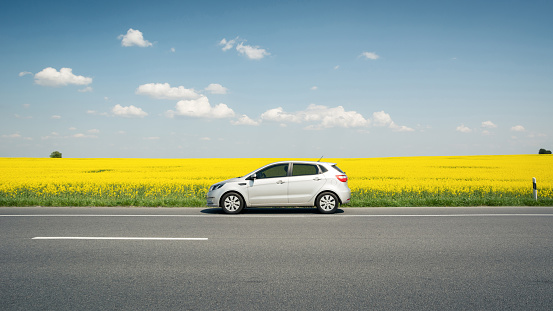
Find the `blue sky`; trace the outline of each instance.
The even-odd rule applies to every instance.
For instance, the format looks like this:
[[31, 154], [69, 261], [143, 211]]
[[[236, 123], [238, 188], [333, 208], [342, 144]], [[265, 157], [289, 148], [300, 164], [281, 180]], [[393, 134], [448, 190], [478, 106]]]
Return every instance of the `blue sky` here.
[[25, 1], [0, 4], [0, 157], [46, 157], [56, 149], [66, 157], [132, 157], [155, 158], [225, 157], [274, 157], [295, 158], [421, 156], [537, 153], [540, 148], [553, 149], [553, 18], [553, 1], [281, 1], [267, 4], [260, 1], [89, 1]]

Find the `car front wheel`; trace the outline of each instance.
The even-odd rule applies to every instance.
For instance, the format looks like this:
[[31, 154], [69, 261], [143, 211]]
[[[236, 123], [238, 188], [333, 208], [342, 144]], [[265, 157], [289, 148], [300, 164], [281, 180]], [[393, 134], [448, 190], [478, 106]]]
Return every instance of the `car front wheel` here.
[[240, 213], [243, 209], [245, 205], [244, 201], [241, 196], [235, 193], [228, 193], [223, 196], [221, 200], [222, 206], [221, 206], [224, 212], [228, 214], [236, 214]]
[[330, 213], [334, 213], [337, 211], [339, 203], [338, 198], [332, 193], [326, 192], [328, 193], [323, 193], [319, 195], [316, 199], [315, 203], [318, 211], [321, 213], [330, 214]]

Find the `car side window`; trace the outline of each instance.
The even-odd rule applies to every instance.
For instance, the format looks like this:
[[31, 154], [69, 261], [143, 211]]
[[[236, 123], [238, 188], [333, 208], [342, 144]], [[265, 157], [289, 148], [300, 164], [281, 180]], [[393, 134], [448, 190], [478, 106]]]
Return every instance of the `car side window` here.
[[319, 174], [319, 171], [317, 166], [316, 165], [304, 164], [294, 164], [292, 170], [293, 168], [292, 176], [297, 176], [314, 175]]
[[256, 178], [258, 179], [271, 178], [286, 177], [288, 174], [288, 168], [289, 164], [279, 164], [264, 169], [256, 173]]

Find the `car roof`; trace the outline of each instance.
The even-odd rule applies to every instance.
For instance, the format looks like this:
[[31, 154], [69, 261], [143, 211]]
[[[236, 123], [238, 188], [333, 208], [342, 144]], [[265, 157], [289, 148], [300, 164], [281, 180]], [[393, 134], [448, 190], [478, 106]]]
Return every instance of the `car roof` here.
[[323, 164], [330, 165], [334, 165], [337, 163], [329, 162], [310, 161], [300, 160], [288, 160], [284, 161], [280, 161], [267, 164], [268, 165], [284, 163], [290, 163], [307, 164]]
[[285, 161], [280, 161], [269, 163], [261, 167], [260, 167], [253, 171], [243, 176], [247, 176], [255, 172], [265, 168], [269, 166], [280, 164], [288, 164], [292, 163], [301, 164], [325, 165], [332, 166], [336, 164], [337, 163], [327, 162], [310, 161], [298, 160], [289, 160]]

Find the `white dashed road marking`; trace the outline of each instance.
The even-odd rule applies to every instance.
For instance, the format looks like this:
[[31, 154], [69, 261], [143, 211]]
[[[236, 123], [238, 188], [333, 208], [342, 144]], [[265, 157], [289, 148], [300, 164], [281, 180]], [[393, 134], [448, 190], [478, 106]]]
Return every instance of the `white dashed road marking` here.
[[32, 240], [145, 240], [168, 241], [186, 241], [191, 240], [196, 241], [200, 241], [208, 240], [208, 238], [178, 238], [156, 237], [33, 237]]

